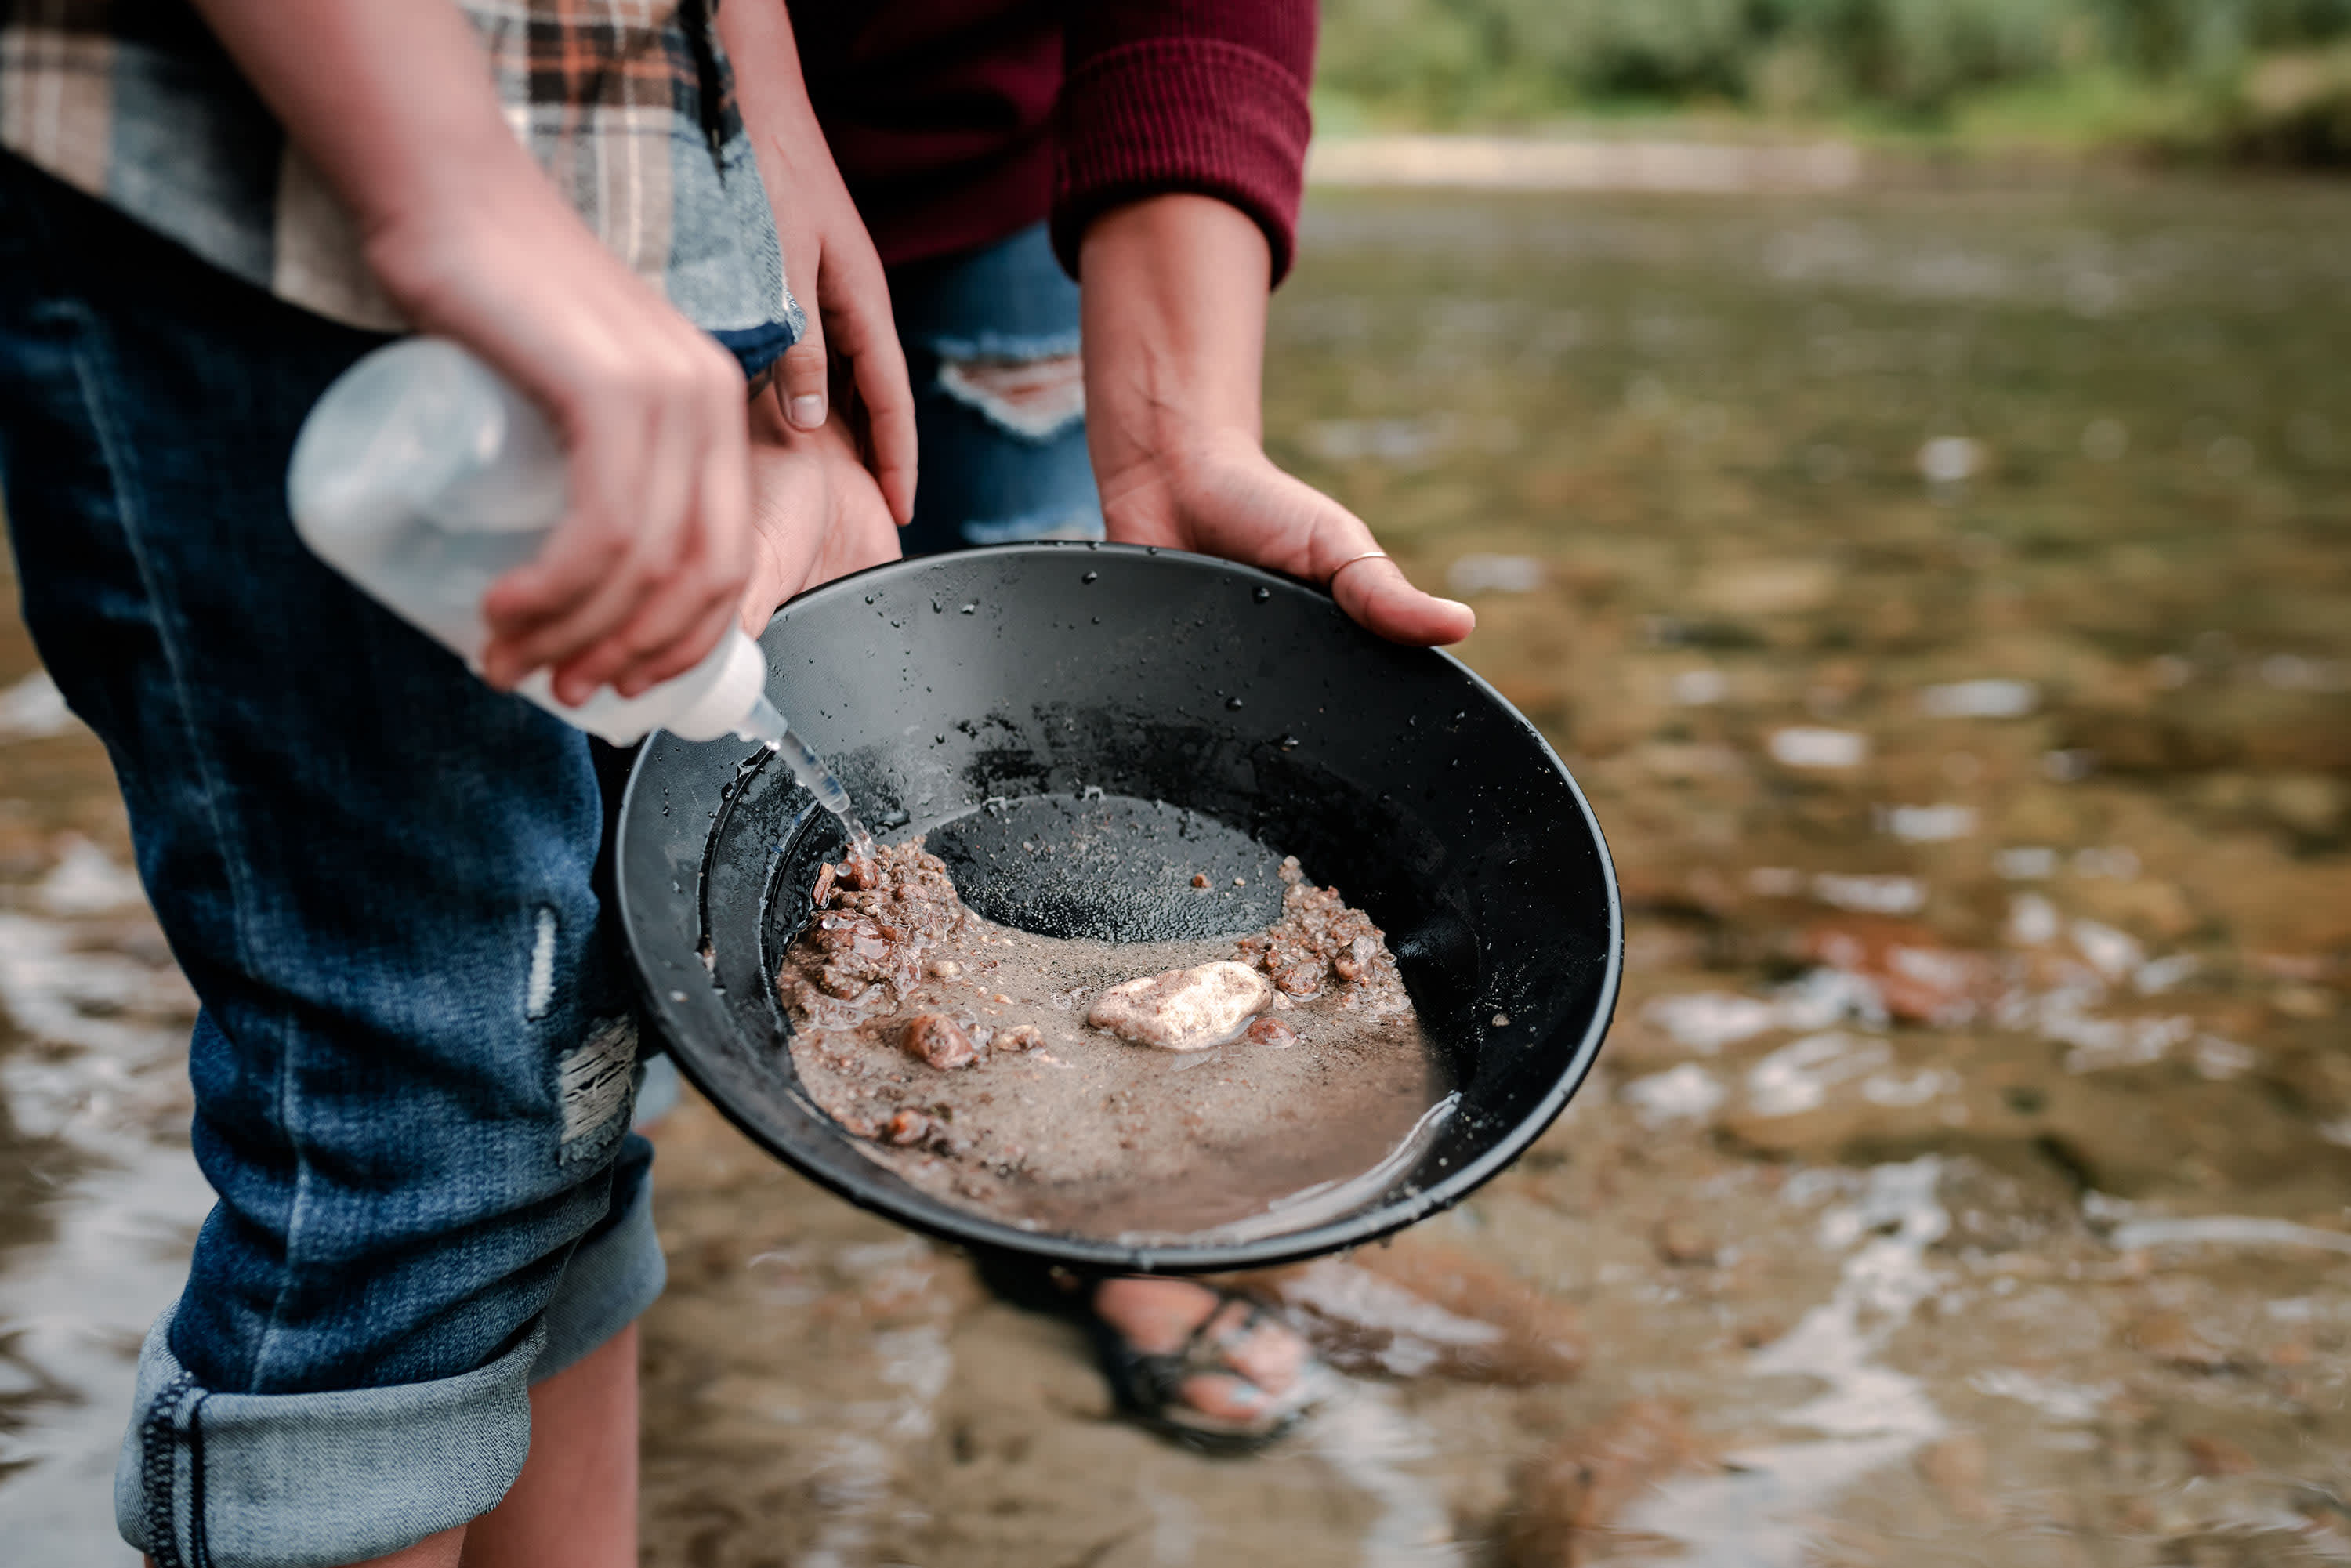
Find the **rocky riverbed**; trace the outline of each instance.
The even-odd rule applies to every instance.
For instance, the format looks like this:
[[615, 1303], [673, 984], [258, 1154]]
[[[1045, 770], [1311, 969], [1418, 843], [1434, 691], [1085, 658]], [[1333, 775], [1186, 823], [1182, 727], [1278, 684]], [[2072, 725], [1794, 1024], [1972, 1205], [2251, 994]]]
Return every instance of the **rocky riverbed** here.
[[[1436, 1564], [2283, 1564], [2351, 1560], [2351, 192], [2165, 183], [2014, 191], [1873, 191], [1817, 199], [1321, 197], [1275, 316], [1268, 423], [1277, 455], [1364, 512], [1406, 565], [1479, 605], [1467, 659], [1547, 729], [1591, 794], [1615, 852], [1631, 916], [1627, 991], [1598, 1077], [1525, 1160], [1460, 1210], [1364, 1252], [1249, 1281], [1317, 1340], [1332, 1367], [1322, 1414], [1273, 1455], [1237, 1464], [1191, 1458], [1116, 1422], [1076, 1333], [988, 1300], [961, 1259], [835, 1202], [754, 1152], [691, 1096], [656, 1129], [672, 1288], [646, 1322], [646, 1562], [666, 1565]], [[115, 1563], [106, 1488], [136, 1334], [170, 1292], [201, 1204], [183, 1148], [186, 994], [140, 909], [102, 754], [53, 702], [14, 622], [0, 633], [0, 1532], [31, 1562]]]

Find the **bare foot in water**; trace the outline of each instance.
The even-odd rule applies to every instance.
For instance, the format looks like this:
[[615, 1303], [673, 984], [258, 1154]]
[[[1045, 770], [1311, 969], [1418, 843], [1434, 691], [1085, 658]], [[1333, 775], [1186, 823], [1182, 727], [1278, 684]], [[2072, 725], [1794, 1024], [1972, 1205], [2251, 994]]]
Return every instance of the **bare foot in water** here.
[[1095, 1313], [1135, 1351], [1146, 1356], [1174, 1356], [1197, 1342], [1212, 1348], [1215, 1370], [1191, 1373], [1174, 1386], [1175, 1400], [1218, 1427], [1240, 1433], [1275, 1430], [1295, 1412], [1301, 1382], [1312, 1357], [1304, 1341], [1293, 1331], [1271, 1318], [1255, 1314], [1251, 1304], [1186, 1280], [1129, 1276], [1103, 1280], [1096, 1288], [1092, 1303]]

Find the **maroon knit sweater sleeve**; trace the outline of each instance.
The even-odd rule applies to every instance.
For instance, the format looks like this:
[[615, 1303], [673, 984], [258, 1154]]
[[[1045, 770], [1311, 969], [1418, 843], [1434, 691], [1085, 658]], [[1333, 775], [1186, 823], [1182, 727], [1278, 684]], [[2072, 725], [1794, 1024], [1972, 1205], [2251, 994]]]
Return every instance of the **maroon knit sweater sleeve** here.
[[1111, 206], [1152, 194], [1189, 191], [1227, 200], [1254, 218], [1268, 235], [1277, 283], [1290, 268], [1311, 122], [1308, 99], [1317, 28], [1315, 0], [1073, 0], [1065, 10], [1065, 76], [1061, 100], [1050, 233], [1060, 259], [1074, 277], [1081, 235], [1091, 220]]

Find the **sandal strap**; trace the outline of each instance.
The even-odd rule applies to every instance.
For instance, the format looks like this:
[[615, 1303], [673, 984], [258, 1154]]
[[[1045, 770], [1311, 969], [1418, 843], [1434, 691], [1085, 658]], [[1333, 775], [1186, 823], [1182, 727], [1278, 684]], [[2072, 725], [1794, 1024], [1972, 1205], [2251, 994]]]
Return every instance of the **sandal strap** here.
[[[1183, 1445], [1210, 1454], [1239, 1455], [1258, 1452], [1295, 1427], [1314, 1400], [1302, 1382], [1290, 1400], [1271, 1409], [1261, 1422], [1235, 1424], [1196, 1413], [1183, 1398], [1184, 1383], [1201, 1373], [1249, 1379], [1228, 1358], [1231, 1346], [1263, 1324], [1281, 1320], [1251, 1297], [1206, 1285], [1218, 1300], [1176, 1350], [1159, 1354], [1141, 1352], [1097, 1314], [1088, 1314], [1099, 1361], [1121, 1408], [1144, 1427]], [[1249, 1308], [1238, 1322], [1221, 1328], [1213, 1327], [1238, 1301]]]
[[[1101, 1323], [1109, 1353], [1140, 1396], [1154, 1409], [1181, 1403], [1181, 1387], [1191, 1377], [1202, 1375], [1222, 1375], [1250, 1381], [1229, 1359], [1229, 1348], [1273, 1317], [1261, 1303], [1237, 1292], [1210, 1288], [1218, 1300], [1176, 1350], [1161, 1353], [1143, 1352], [1105, 1323]], [[1217, 1326], [1236, 1301], [1249, 1307], [1239, 1322], [1221, 1329]]]
[[[1230, 1351], [1272, 1317], [1261, 1301], [1235, 1292], [1217, 1289], [1217, 1305], [1200, 1321], [1174, 1356], [1185, 1367], [1186, 1375], [1221, 1374], [1253, 1382], [1230, 1359]], [[1248, 1309], [1238, 1323], [1219, 1329], [1217, 1325], [1235, 1302], [1243, 1303]]]

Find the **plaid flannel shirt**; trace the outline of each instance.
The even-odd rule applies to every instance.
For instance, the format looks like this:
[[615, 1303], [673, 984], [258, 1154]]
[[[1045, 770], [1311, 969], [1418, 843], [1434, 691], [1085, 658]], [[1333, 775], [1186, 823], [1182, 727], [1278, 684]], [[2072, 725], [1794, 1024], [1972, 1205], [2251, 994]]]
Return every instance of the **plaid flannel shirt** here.
[[[357, 326], [396, 331], [405, 325], [364, 266], [352, 221], [183, 0], [0, 0], [0, 146], [179, 242], [205, 260], [316, 313]], [[785, 286], [779, 244], [711, 18], [715, 0], [458, 0], [486, 49], [507, 120], [604, 244], [698, 325], [755, 361], [790, 345], [804, 323]]]

